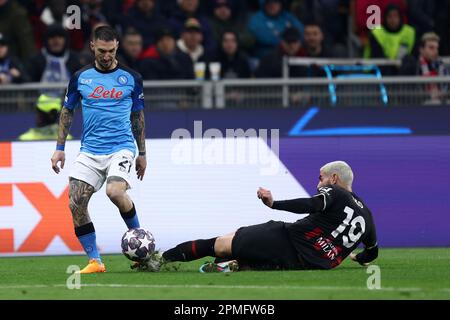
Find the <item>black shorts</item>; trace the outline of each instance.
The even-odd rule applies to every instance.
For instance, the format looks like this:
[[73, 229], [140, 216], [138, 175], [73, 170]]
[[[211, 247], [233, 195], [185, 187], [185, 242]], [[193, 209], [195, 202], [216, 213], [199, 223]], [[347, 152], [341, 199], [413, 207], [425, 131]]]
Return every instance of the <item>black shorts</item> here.
[[244, 227], [238, 229], [232, 242], [232, 257], [238, 261], [240, 266], [245, 268], [265, 270], [292, 269], [304, 269], [304, 266], [289, 238], [284, 222], [274, 221], [270, 221], [266, 223]]

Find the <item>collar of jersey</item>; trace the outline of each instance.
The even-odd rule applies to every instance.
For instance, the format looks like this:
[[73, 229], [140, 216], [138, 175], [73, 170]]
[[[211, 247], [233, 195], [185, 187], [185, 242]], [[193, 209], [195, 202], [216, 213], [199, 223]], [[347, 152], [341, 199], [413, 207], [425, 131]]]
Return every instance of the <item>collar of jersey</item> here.
[[112, 73], [118, 70], [119, 68], [119, 63], [117, 63], [116, 67], [114, 69], [105, 71], [105, 70], [98, 69], [96, 66], [95, 61], [93, 64], [94, 68], [97, 72], [105, 74], [110, 73]]

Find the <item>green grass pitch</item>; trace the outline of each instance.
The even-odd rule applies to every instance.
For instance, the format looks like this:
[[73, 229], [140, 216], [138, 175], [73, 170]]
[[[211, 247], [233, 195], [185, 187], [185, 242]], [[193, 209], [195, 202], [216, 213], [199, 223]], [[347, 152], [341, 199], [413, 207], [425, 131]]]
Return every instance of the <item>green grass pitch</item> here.
[[107, 273], [81, 276], [81, 288], [69, 290], [65, 285], [69, 274], [65, 273], [69, 265], [85, 265], [86, 257], [77, 256], [0, 258], [0, 299], [165, 299], [174, 300], [207, 299], [248, 299], [252, 300], [299, 299], [450, 299], [450, 248], [423, 248], [419, 249], [380, 249], [380, 255], [375, 264], [381, 268], [381, 290], [368, 290], [366, 285], [369, 275], [366, 269], [347, 259], [337, 269], [326, 271], [246, 271], [231, 273], [200, 274], [198, 268], [207, 258], [188, 263], [174, 265], [179, 269], [154, 273], [140, 272], [129, 270], [130, 262], [121, 255], [107, 255], [102, 258], [107, 267]]

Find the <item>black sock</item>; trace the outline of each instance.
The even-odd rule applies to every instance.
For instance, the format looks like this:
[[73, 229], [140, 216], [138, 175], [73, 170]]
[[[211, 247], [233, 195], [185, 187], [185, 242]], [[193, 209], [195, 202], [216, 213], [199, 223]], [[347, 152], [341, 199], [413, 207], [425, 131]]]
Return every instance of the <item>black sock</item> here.
[[216, 238], [209, 239], [201, 239], [182, 243], [173, 248], [168, 250], [163, 253], [163, 258], [168, 261], [180, 261], [185, 262], [194, 260], [208, 256], [215, 256], [214, 243], [215, 245]]

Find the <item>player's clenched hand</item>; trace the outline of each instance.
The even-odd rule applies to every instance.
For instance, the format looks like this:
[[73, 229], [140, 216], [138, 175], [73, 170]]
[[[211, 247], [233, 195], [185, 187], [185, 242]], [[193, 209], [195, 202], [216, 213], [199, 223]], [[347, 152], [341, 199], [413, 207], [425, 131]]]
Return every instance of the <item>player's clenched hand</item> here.
[[136, 166], [137, 178], [142, 181], [144, 176], [147, 165], [146, 157], [144, 156], [138, 156], [136, 159]]
[[[59, 174], [60, 171], [60, 167], [62, 169], [64, 168], [65, 160], [65, 153], [64, 151], [56, 150], [51, 158], [52, 168], [55, 172], [55, 173]], [[58, 164], [59, 162], [61, 163], [59, 168]]]
[[257, 192], [257, 194], [258, 198], [262, 200], [263, 203], [267, 206], [271, 208], [273, 205], [273, 198], [270, 190], [266, 190], [266, 189], [260, 187]]

